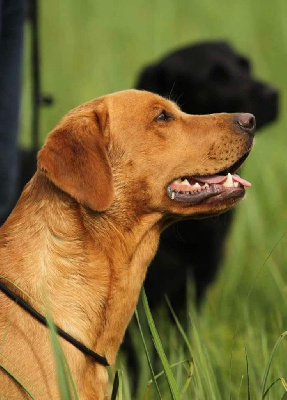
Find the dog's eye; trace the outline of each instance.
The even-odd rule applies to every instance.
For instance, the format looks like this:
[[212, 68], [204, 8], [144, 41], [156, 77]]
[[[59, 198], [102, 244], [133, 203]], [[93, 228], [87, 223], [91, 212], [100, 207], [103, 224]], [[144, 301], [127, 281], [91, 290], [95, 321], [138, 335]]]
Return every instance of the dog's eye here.
[[160, 114], [153, 120], [157, 122], [159, 121], [163, 121], [167, 122], [168, 121], [173, 120], [175, 119], [173, 115], [169, 113], [164, 110], [162, 110]]

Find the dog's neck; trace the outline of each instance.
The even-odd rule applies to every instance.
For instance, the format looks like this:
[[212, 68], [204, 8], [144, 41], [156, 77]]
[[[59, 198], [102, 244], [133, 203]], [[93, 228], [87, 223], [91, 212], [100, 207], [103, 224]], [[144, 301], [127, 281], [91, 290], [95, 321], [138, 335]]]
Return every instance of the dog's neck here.
[[[27, 186], [13, 212], [2, 229], [2, 237], [8, 242], [13, 241], [13, 248], [20, 250], [14, 257], [13, 265], [9, 267], [6, 276], [22, 289], [35, 299], [34, 306], [38, 309], [44, 306], [44, 294], [47, 293], [54, 317], [55, 323], [98, 353], [106, 356], [109, 362], [113, 364], [125, 330], [134, 310], [147, 267], [156, 252], [160, 230], [159, 224], [160, 214], [140, 216], [135, 225], [126, 230], [125, 221], [128, 215], [110, 215], [107, 219], [105, 213], [94, 213], [85, 209], [67, 195], [54, 186], [47, 178], [38, 172]], [[25, 237], [21, 236], [23, 231], [27, 233]], [[3, 276], [7, 271], [0, 271]]]

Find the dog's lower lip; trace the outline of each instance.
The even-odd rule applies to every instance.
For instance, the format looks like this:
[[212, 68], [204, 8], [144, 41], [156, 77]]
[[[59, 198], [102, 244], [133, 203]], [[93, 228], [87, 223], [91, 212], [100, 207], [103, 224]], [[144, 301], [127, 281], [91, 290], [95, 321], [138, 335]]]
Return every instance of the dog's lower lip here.
[[227, 175], [220, 175], [220, 174], [201, 176], [187, 176], [175, 179], [168, 185], [167, 192], [170, 199], [176, 202], [186, 203], [188, 205], [195, 205], [201, 203], [208, 203], [209, 198], [216, 197], [218, 201], [228, 199], [234, 197], [234, 199], [244, 196], [245, 191], [244, 186], [250, 187], [251, 183], [243, 179], [238, 175], [233, 175], [228, 172]]
[[224, 190], [224, 191], [216, 195], [211, 198], [205, 199], [207, 200], [203, 202], [206, 204], [207, 204], [211, 203], [214, 204], [215, 202], [219, 204], [227, 200], [232, 199], [237, 200], [235, 199], [243, 198], [245, 194], [245, 188], [242, 186], [241, 186], [237, 188], [229, 188], [228, 190]]
[[212, 184], [204, 190], [201, 190], [197, 192], [177, 192], [172, 190], [169, 185], [167, 189], [167, 193], [170, 199], [177, 202], [184, 203], [189, 206], [204, 203], [208, 204], [215, 201], [220, 202], [232, 198], [236, 199], [244, 196], [245, 192], [244, 186], [240, 185], [237, 187], [225, 187], [221, 185], [216, 184]]

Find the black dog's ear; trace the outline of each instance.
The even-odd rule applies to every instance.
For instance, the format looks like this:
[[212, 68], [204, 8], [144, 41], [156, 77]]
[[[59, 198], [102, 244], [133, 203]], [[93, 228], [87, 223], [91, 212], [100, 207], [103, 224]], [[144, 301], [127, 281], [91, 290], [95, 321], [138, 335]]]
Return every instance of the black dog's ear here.
[[244, 70], [247, 72], [251, 72], [252, 67], [250, 62], [247, 58], [243, 56], [239, 56], [237, 59], [237, 61], [240, 66]]
[[160, 96], [168, 97], [170, 92], [172, 88], [168, 88], [168, 82], [167, 71], [164, 65], [156, 64], [158, 65], [151, 65], [144, 68], [141, 72], [135, 87], [137, 89], [150, 91], [162, 95]]

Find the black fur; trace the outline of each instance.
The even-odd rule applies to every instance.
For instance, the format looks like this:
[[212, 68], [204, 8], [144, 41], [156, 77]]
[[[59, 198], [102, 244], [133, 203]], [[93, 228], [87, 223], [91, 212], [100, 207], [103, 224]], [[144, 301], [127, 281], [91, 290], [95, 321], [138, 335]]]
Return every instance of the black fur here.
[[[183, 111], [193, 114], [205, 114], [221, 112], [247, 112], [255, 114], [258, 129], [277, 118], [278, 110], [278, 91], [271, 86], [258, 80], [253, 77], [250, 63], [247, 58], [237, 53], [226, 42], [206, 42], [182, 48], [167, 55], [159, 61], [144, 68], [140, 75], [135, 87], [154, 92], [174, 100], [180, 105]], [[224, 241], [232, 220], [233, 212], [228, 212], [218, 217], [207, 220], [196, 220], [182, 221], [168, 229], [162, 235], [159, 249], [147, 275], [145, 285], [149, 300], [152, 306], [159, 303], [163, 299], [164, 293], [168, 294], [174, 307], [178, 313], [185, 303], [185, 288], [187, 274], [192, 274], [195, 283], [197, 304], [199, 305], [204, 296], [209, 283], [213, 281], [219, 267], [224, 248]]]

